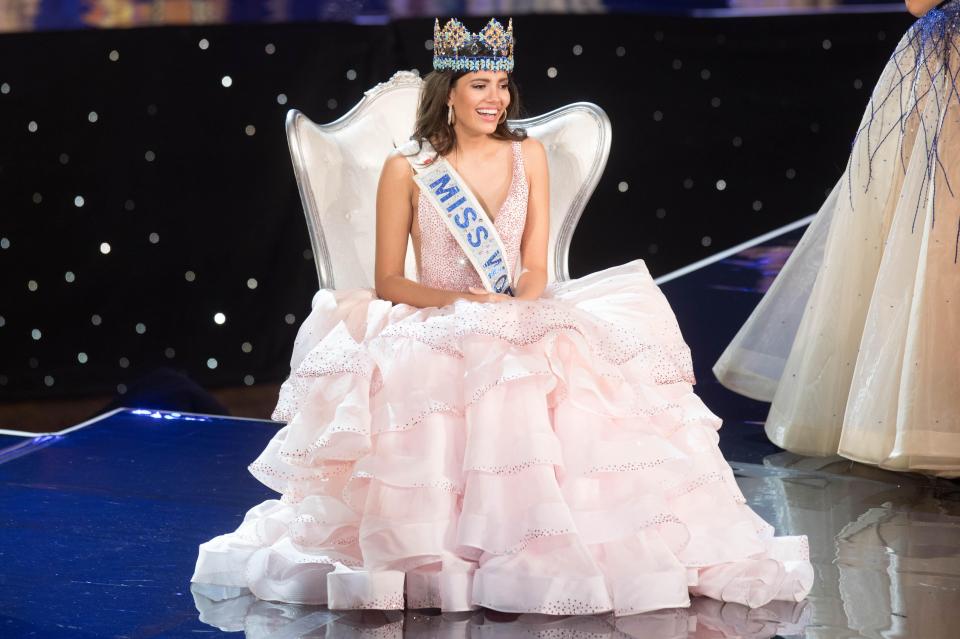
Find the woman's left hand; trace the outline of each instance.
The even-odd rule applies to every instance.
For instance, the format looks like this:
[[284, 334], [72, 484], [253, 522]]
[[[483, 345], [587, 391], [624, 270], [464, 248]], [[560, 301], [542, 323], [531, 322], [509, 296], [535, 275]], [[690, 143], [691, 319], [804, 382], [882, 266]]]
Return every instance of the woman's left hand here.
[[469, 287], [469, 292], [479, 298], [477, 301], [481, 302], [496, 303], [513, 300], [514, 298], [508, 295], [498, 293], [490, 292], [482, 288], [473, 287]]

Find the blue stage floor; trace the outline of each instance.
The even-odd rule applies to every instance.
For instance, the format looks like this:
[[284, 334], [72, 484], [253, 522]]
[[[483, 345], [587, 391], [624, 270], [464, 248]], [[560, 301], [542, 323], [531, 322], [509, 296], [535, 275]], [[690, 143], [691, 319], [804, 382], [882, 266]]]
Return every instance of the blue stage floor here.
[[345, 612], [258, 601], [244, 594], [217, 604], [189, 586], [198, 544], [236, 527], [248, 508], [274, 495], [245, 471], [278, 427], [263, 421], [123, 409], [70, 432], [31, 438], [0, 434], [0, 637], [185, 637], [243, 630], [247, 637], [588, 637], [699, 638], [795, 636], [823, 639], [846, 637], [955, 637], [960, 620], [960, 485], [877, 470], [838, 459], [806, 459], [778, 451], [762, 435], [765, 405], [729, 394], [710, 377], [709, 366], [749, 312], [799, 233], [794, 232], [673, 280], [662, 287], [674, 305], [697, 360], [700, 395], [727, 421], [720, 439], [751, 505], [783, 534], [808, 534], [818, 578], [808, 601], [797, 605], [779, 604], [752, 611], [737, 605], [699, 599], [689, 610], [670, 610], [616, 619], [610, 616], [563, 618], [532, 615]]

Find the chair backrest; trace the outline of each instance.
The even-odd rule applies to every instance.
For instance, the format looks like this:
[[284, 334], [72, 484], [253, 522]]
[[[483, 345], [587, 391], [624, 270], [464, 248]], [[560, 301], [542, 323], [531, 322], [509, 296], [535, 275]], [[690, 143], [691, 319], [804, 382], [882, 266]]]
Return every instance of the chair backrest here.
[[[288, 143], [307, 222], [321, 288], [370, 288], [374, 287], [375, 197], [381, 167], [388, 154], [411, 137], [422, 80], [414, 72], [398, 72], [388, 81], [370, 89], [355, 107], [333, 123], [318, 125], [294, 108], [288, 112], [286, 123]], [[602, 174], [609, 153], [611, 132], [609, 118], [598, 106], [582, 101], [530, 119], [511, 121], [512, 126], [525, 128], [531, 136], [540, 140], [546, 149], [550, 174], [550, 203], [549, 280], [568, 280], [568, 249], [579, 217]], [[408, 245], [405, 275], [415, 280], [416, 268], [412, 246]]]

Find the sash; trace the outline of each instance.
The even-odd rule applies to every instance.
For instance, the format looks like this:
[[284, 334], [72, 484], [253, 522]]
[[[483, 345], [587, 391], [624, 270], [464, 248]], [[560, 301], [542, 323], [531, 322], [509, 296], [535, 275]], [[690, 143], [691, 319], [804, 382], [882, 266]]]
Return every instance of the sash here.
[[426, 140], [418, 147], [417, 141], [413, 140], [401, 146], [399, 150], [410, 163], [415, 172], [414, 179], [419, 186], [421, 192], [432, 204], [467, 257], [488, 291], [512, 295], [511, 278], [505, 249], [494, 225], [466, 183], [446, 160], [438, 155], [430, 143]]

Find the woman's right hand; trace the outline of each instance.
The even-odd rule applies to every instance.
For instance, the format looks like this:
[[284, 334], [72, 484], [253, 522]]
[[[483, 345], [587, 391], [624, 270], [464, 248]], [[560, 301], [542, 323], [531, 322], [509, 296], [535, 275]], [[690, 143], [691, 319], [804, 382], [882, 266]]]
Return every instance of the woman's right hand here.
[[509, 301], [515, 299], [510, 296], [503, 294], [486, 291], [484, 288], [469, 287], [469, 292], [461, 295], [464, 300], [483, 303], [497, 303], [505, 301]]

